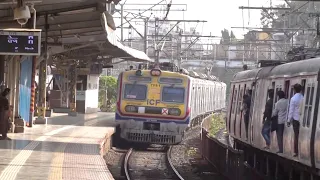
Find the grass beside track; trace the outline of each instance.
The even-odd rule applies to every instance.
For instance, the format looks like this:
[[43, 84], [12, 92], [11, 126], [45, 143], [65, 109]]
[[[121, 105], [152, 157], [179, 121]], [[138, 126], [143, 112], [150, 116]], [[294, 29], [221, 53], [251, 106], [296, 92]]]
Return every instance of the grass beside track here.
[[217, 113], [213, 114], [213, 115], [212, 119], [210, 123], [209, 135], [212, 137], [216, 137], [218, 133], [222, 130], [223, 130], [225, 134], [226, 133], [226, 129], [225, 114], [223, 113]]

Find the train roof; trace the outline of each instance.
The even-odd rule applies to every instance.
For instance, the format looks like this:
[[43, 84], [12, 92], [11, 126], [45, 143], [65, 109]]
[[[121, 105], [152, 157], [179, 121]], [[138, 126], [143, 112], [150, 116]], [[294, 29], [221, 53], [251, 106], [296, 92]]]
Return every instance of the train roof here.
[[258, 68], [256, 69], [248, 70], [239, 72], [234, 75], [233, 81], [241, 80], [243, 79], [247, 79], [256, 78], [257, 76], [257, 75], [261, 69], [262, 68]]
[[318, 72], [320, 68], [320, 58], [311, 58], [313, 59], [302, 60], [284, 64], [274, 67], [270, 73], [270, 76], [278, 76], [289, 75], [291, 76], [301, 74], [308, 74], [312, 73], [313, 74]]
[[263, 78], [268, 77], [290, 76], [305, 74], [317, 74], [320, 68], [320, 58], [313, 58], [311, 59], [310, 59], [298, 61], [282, 64], [281, 65], [264, 67], [250, 70], [242, 71], [235, 74], [233, 80], [231, 81], [237, 81], [247, 79]]

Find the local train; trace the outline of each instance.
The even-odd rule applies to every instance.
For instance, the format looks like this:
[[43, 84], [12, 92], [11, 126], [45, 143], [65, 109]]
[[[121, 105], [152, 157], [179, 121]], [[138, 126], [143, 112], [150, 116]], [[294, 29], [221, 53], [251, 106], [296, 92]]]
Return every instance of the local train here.
[[[320, 166], [320, 122], [319, 117], [320, 113], [319, 106], [320, 91], [319, 84], [320, 57], [288, 63], [279, 63], [271, 65], [261, 63], [261, 67], [255, 69], [243, 71], [236, 74], [231, 82], [230, 95], [227, 111], [227, 127], [232, 145], [237, 149], [243, 150], [245, 154], [245, 161], [252, 167], [261, 171], [265, 175], [272, 179], [318, 179]], [[292, 126], [288, 127], [285, 125], [283, 140], [283, 153], [277, 154], [278, 149], [276, 132], [272, 132], [270, 150], [264, 150], [265, 142], [261, 134], [264, 109], [267, 99], [267, 94], [269, 89], [274, 89], [274, 105], [277, 100], [276, 92], [280, 90], [284, 91], [289, 100], [294, 94], [293, 85], [297, 83], [301, 84], [303, 88], [302, 92], [304, 95], [303, 106], [300, 121], [299, 146], [299, 152], [298, 157], [293, 157], [293, 142], [294, 134]], [[249, 88], [252, 92], [248, 133], [248, 139], [246, 135], [245, 125], [241, 108], [244, 94]]]
[[176, 72], [165, 71], [157, 68], [146, 70], [139, 69], [126, 71], [121, 73], [118, 78], [118, 85], [117, 106], [115, 115], [115, 119], [117, 126], [115, 134], [119, 134], [122, 139], [131, 142], [137, 142], [149, 144], [177, 144], [182, 141], [185, 130], [198, 118], [204, 115], [221, 109], [225, 107], [226, 89], [226, 84], [220, 81], [213, 76], [208, 76], [194, 72], [190, 72], [183, 70]]

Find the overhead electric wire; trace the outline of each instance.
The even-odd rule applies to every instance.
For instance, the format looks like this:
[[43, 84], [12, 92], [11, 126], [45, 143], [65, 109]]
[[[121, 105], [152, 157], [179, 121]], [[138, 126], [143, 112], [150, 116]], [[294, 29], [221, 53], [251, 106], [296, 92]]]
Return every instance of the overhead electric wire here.
[[[137, 17], [140, 15], [141, 15], [146, 12], [150, 10], [153, 10], [151, 9], [158, 5], [162, 3], [162, 2], [166, 0], [161, 0], [160, 2], [155, 4], [146, 10], [145, 10], [141, 13], [139, 13], [139, 15], [133, 17], [133, 19]], [[120, 24], [122, 25], [117, 26], [117, 28], [118, 28], [126, 24], [132, 20], [132, 19], [127, 22]]]

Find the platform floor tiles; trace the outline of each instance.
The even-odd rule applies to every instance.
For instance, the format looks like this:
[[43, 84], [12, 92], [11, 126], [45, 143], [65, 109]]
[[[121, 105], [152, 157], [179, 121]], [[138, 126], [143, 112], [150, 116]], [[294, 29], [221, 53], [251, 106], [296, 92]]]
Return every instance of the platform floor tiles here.
[[66, 114], [56, 114], [47, 121], [48, 125], [35, 125], [31, 128], [25, 128], [25, 132], [20, 134], [8, 134], [12, 141], [4, 140], [0, 140], [0, 180], [55, 180], [106, 180], [113, 179], [100, 152], [100, 146], [102, 141], [113, 134], [114, 130], [114, 113], [98, 113], [86, 115], [80, 114], [76, 117], [71, 117]]

